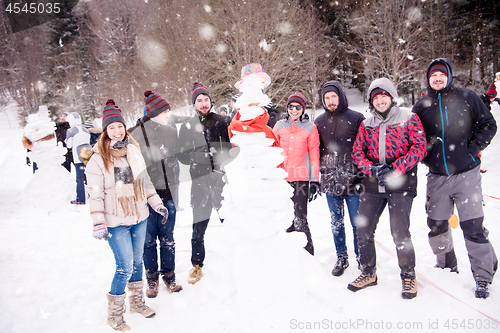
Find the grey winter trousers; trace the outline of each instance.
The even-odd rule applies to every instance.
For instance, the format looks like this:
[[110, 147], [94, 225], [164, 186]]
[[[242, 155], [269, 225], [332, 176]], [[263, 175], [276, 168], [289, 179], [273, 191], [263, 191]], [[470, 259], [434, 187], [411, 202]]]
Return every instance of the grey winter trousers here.
[[360, 195], [360, 201], [358, 217], [358, 223], [356, 231], [358, 242], [360, 261], [362, 268], [362, 273], [366, 275], [373, 275], [376, 271], [376, 256], [374, 239], [375, 231], [381, 215], [388, 204], [390, 219], [390, 230], [396, 247], [398, 263], [401, 270], [400, 274], [401, 278], [411, 278], [415, 277], [415, 255], [410, 233], [409, 229], [410, 225], [410, 213], [414, 196], [403, 192], [389, 193], [374, 193], [366, 192]]
[[430, 245], [437, 258], [437, 267], [451, 267], [456, 266], [456, 260], [454, 252], [452, 235], [448, 221], [451, 217], [456, 206], [468, 253], [472, 272], [475, 280], [491, 282], [495, 273], [498, 263], [494, 249], [488, 239], [488, 231], [483, 225], [484, 214], [483, 208], [480, 167], [479, 166], [471, 170], [457, 175], [443, 176], [430, 173], [427, 177], [427, 196], [426, 209], [428, 216], [427, 224], [431, 230], [428, 235]]

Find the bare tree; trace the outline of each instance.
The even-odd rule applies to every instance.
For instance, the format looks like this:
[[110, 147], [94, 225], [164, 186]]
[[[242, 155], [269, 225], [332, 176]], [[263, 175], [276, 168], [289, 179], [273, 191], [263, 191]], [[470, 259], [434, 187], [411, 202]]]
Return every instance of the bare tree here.
[[422, 21], [421, 11], [418, 2], [409, 0], [394, 1], [390, 0], [383, 0], [376, 2], [365, 2], [362, 12], [357, 12], [352, 19], [353, 27], [362, 41], [362, 53], [365, 63], [365, 72], [370, 80], [384, 76], [389, 78], [397, 87], [406, 82], [415, 81], [421, 74], [423, 70], [419, 54], [422, 35], [421, 25]]
[[248, 63], [259, 62], [271, 77], [273, 82], [266, 92], [273, 100], [276, 105], [283, 105], [287, 97], [296, 90], [301, 91], [313, 102], [335, 53], [324, 35], [325, 27], [319, 24], [312, 7], [305, 8], [296, 1], [237, 1], [221, 0], [208, 5], [202, 5], [195, 1], [183, 1], [171, 1], [162, 7], [166, 18], [158, 27], [162, 43], [167, 47], [169, 73], [166, 73], [177, 86], [171, 90], [173, 95], [179, 95], [176, 100], [187, 99], [192, 82], [199, 81], [209, 86], [216, 102], [227, 102], [237, 91], [233, 86], [240, 77], [240, 69]]

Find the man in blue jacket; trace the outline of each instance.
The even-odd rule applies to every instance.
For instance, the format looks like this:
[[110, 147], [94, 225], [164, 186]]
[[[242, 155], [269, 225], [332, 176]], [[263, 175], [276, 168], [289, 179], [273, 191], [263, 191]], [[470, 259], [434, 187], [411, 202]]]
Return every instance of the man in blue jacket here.
[[427, 155], [423, 161], [428, 167], [430, 172], [427, 177], [427, 195], [426, 210], [428, 215], [429, 239], [430, 246], [437, 257], [437, 268], [450, 268], [452, 272], [458, 272], [457, 262], [454, 250], [451, 230], [448, 221], [451, 217], [456, 206], [458, 212], [473, 275], [476, 282], [475, 298], [485, 298], [489, 296], [488, 286], [492, 281], [498, 265], [496, 254], [488, 238], [488, 231], [483, 225], [484, 214], [483, 210], [479, 153], [489, 145], [497, 130], [495, 119], [480, 98], [472, 90], [454, 87], [451, 67], [448, 59], [440, 58], [432, 61], [427, 69], [428, 94], [413, 106], [413, 110], [420, 118], [426, 133], [427, 143]]

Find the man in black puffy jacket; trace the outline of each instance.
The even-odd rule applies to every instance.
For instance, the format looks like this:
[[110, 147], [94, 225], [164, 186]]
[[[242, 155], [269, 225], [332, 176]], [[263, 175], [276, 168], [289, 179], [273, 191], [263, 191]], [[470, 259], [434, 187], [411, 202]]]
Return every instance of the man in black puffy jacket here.
[[333, 276], [341, 276], [349, 264], [345, 238], [344, 215], [344, 200], [346, 203], [353, 231], [354, 239], [354, 252], [358, 258], [358, 251], [356, 230], [359, 202], [361, 179], [358, 175], [358, 170], [351, 156], [354, 144], [360, 125], [365, 118], [362, 114], [348, 108], [348, 102], [340, 82], [336, 81], [327, 81], [321, 89], [322, 104], [325, 112], [315, 119], [315, 123], [318, 129], [320, 140], [320, 166], [321, 178], [320, 182], [321, 192], [325, 192], [331, 216], [331, 228], [336, 249], [337, 261], [332, 271]]
[[479, 153], [489, 145], [497, 130], [497, 125], [491, 113], [478, 96], [471, 90], [454, 87], [451, 65], [448, 59], [440, 58], [432, 61], [427, 68], [428, 94], [413, 106], [413, 110], [420, 118], [426, 133], [427, 143], [427, 155], [423, 161], [428, 167], [430, 172], [427, 177], [427, 197], [426, 208], [428, 216], [427, 223], [430, 229], [429, 236], [429, 243], [437, 259], [436, 267], [449, 268], [454, 272], [458, 272], [457, 262], [454, 250], [452, 236], [448, 221], [451, 217], [456, 206], [460, 219], [460, 225], [463, 231], [471, 267], [476, 284], [475, 296], [480, 299], [489, 297], [488, 286], [491, 282], [496, 271], [498, 262], [495, 252], [488, 238], [488, 232], [483, 225], [484, 215], [483, 211]]
[[191, 98], [197, 114], [181, 126], [179, 134], [178, 147], [178, 158], [181, 163], [188, 165], [192, 182], [191, 193], [191, 205], [193, 209], [193, 216], [192, 253], [191, 260], [193, 267], [189, 274], [188, 282], [194, 285], [202, 276], [202, 269], [205, 256], [204, 235], [210, 219], [212, 208], [218, 209], [221, 207], [223, 182], [223, 166], [229, 159], [229, 150], [231, 146], [228, 129], [231, 119], [227, 116], [222, 116], [211, 111], [213, 104], [207, 87], [199, 83], [194, 83], [191, 92]]

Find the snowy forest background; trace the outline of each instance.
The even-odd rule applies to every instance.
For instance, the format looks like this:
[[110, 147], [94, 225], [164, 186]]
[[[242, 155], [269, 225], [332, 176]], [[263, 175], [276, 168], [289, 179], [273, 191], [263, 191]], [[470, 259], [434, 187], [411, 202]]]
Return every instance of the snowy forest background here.
[[189, 93], [193, 82], [198, 81], [207, 85], [217, 106], [228, 103], [231, 96], [238, 92], [233, 85], [239, 79], [241, 66], [259, 61], [274, 82], [266, 91], [277, 107], [282, 109], [290, 93], [297, 90], [303, 92], [314, 107], [320, 107], [319, 89], [326, 80], [338, 79], [346, 86], [364, 92], [372, 79], [386, 76], [395, 83], [407, 106], [411, 106], [425, 89], [424, 74], [427, 65], [432, 58], [447, 57], [452, 61], [456, 85], [470, 88], [479, 93], [486, 91], [496, 72], [500, 71], [500, 2], [495, 0], [343, 0], [331, 1], [309, 0], [112, 0], [61, 0], [61, 13], [50, 22], [17, 32], [4, 8], [0, 17], [0, 106], [4, 106], [15, 100], [19, 106], [19, 121], [37, 110], [39, 105], [47, 104], [54, 119], [64, 111], [78, 111], [85, 119], [99, 117], [106, 99], [113, 97], [132, 124], [143, 105], [143, 92], [148, 89], [157, 90], [176, 109], [190, 104]]

